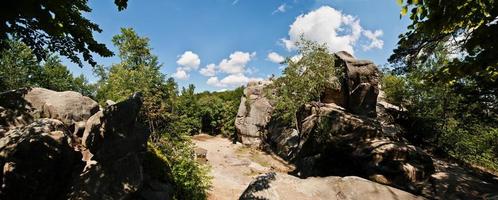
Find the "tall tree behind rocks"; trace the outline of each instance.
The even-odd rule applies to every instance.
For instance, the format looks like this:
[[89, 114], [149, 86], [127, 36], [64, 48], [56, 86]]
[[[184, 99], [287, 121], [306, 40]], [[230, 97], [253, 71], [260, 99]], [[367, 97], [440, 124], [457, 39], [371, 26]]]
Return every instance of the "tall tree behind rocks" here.
[[113, 64], [108, 71], [100, 70], [100, 77], [107, 79], [100, 82], [98, 93], [99, 101], [102, 105], [106, 100], [121, 101], [134, 92], [139, 91], [143, 92], [144, 102], [141, 116], [143, 117], [152, 131], [159, 129], [162, 124], [163, 117], [162, 113], [166, 110], [165, 100], [167, 96], [165, 85], [164, 76], [160, 71], [161, 64], [159, 64], [157, 56], [152, 54], [148, 38], [138, 36], [134, 30], [130, 28], [122, 28], [121, 33], [113, 37], [113, 43], [119, 50], [120, 63]]

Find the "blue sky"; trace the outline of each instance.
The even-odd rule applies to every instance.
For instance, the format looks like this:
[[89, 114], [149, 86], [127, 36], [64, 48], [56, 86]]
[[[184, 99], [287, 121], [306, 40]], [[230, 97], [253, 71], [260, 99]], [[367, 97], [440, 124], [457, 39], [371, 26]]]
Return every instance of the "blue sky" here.
[[[251, 80], [265, 79], [271, 74], [280, 75], [282, 67], [277, 62], [283, 57], [291, 57], [296, 55], [293, 43], [299, 35], [304, 34], [305, 38], [327, 44], [331, 51], [344, 50], [353, 51], [356, 58], [373, 60], [378, 65], [386, 64], [388, 58], [396, 44], [399, 34], [404, 32], [409, 22], [406, 18], [400, 19], [398, 14], [400, 9], [394, 0], [222, 0], [192, 0], [170, 1], [152, 0], [144, 1], [130, 0], [127, 10], [119, 12], [111, 0], [90, 0], [91, 13], [85, 14], [89, 19], [99, 24], [103, 32], [94, 34], [97, 40], [106, 44], [112, 50], [116, 52], [111, 40], [114, 35], [119, 34], [121, 27], [131, 27], [141, 36], [148, 37], [154, 53], [163, 65], [161, 71], [168, 76], [174, 76], [181, 87], [192, 83], [196, 85], [197, 91], [230, 89]], [[84, 74], [92, 82], [96, 80], [89, 65], [80, 68], [64, 59], [65, 63], [75, 75]], [[118, 57], [104, 58], [96, 56], [97, 63], [107, 66], [120, 62]]]

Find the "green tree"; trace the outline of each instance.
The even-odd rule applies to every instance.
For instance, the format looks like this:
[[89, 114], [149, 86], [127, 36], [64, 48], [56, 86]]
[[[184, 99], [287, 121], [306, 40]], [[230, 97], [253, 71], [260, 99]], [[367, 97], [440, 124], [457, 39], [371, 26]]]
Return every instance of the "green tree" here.
[[[93, 36], [93, 31], [102, 32], [98, 25], [85, 18], [82, 14], [86, 12], [91, 12], [87, 0], [53, 0], [47, 1], [35, 0], [9, 0], [2, 3], [0, 15], [0, 51], [10, 48], [8, 40], [15, 38], [19, 39], [32, 49], [38, 60], [46, 59], [51, 52], [56, 52], [63, 56], [67, 57], [72, 61], [82, 66], [81, 60], [79, 56], [81, 54], [84, 60], [93, 66], [97, 64], [93, 59], [92, 53], [107, 57], [114, 55], [105, 45], [96, 41]], [[127, 5], [127, 0], [114, 0], [119, 10], [125, 9]]]
[[9, 50], [3, 50], [0, 55], [0, 91], [16, 89], [23, 87], [35, 86], [39, 83], [39, 79], [41, 75], [41, 69], [35, 57], [32, 53], [31, 49], [22, 42], [14, 41], [8, 41]]
[[[402, 107], [406, 108], [409, 119], [408, 129], [412, 133], [408, 135], [413, 142], [425, 144], [433, 147], [437, 150], [473, 164], [477, 164], [491, 169], [498, 170], [498, 157], [495, 151], [498, 138], [498, 118], [497, 113], [493, 111], [493, 107], [481, 100], [479, 95], [471, 95], [467, 92], [477, 87], [476, 82], [471, 79], [464, 79], [460, 81], [447, 83], [431, 81], [429, 77], [436, 71], [450, 63], [447, 49], [440, 45], [435, 51], [434, 55], [402, 75], [391, 74], [383, 77], [382, 84], [388, 100], [397, 100], [389, 97], [399, 97], [402, 101]], [[404, 86], [393, 85], [398, 82], [402, 82]], [[384, 89], [389, 88], [389, 84], [397, 89]]]
[[195, 87], [192, 83], [187, 88], [183, 87], [181, 93], [181, 94], [178, 98], [176, 105], [176, 113], [180, 117], [180, 121], [187, 130], [183, 131], [191, 134], [195, 134], [200, 133], [202, 124], [201, 119], [200, 112], [200, 108], [198, 99], [195, 93]]
[[164, 124], [164, 117], [163, 113], [167, 109], [164, 101], [167, 97], [164, 85], [164, 76], [160, 71], [161, 66], [158, 62], [158, 57], [152, 54], [148, 38], [138, 36], [132, 28], [122, 28], [120, 34], [113, 37], [113, 43], [119, 50], [120, 63], [113, 64], [108, 71], [104, 74], [105, 69], [100, 66], [94, 72], [101, 77], [98, 87], [98, 92], [97, 96], [102, 104], [108, 99], [116, 101], [121, 101], [125, 99], [133, 93], [139, 91], [143, 93], [144, 100], [143, 104], [142, 115], [151, 130], [154, 132], [161, 129]]
[[327, 84], [333, 84], [332, 87], [340, 87], [339, 81], [336, 77], [337, 72], [334, 67], [335, 58], [324, 45], [320, 45], [313, 42], [301, 39], [297, 44], [298, 48], [298, 52], [302, 57], [297, 60], [287, 58], [285, 62], [288, 66], [284, 69], [282, 77], [275, 80], [269, 91], [271, 92], [275, 91], [276, 95], [270, 95], [276, 102], [275, 106], [274, 117], [278, 118], [297, 126], [297, 118], [296, 114], [300, 106], [311, 101], [320, 101], [321, 92], [326, 87], [331, 87]]
[[40, 86], [49, 89], [58, 91], [62, 91], [71, 90], [75, 89], [72, 75], [70, 71], [62, 64], [58, 56], [50, 55], [46, 60], [43, 66], [42, 74], [40, 83]]
[[462, 55], [457, 59], [453, 59], [446, 65], [438, 69], [433, 78], [443, 80], [447, 82], [456, 80], [467, 77], [475, 77], [483, 82], [491, 82], [496, 83], [498, 76], [498, 58], [496, 55], [496, 51], [498, 43], [498, 25], [497, 21], [498, 13], [498, 5], [495, 0], [481, 0], [477, 1], [473, 0], [451, 1], [429, 0], [397, 0], [402, 6], [401, 14], [404, 15], [410, 10], [409, 14], [412, 24], [408, 26], [408, 31], [404, 34], [400, 35], [400, 39], [394, 53], [388, 60], [392, 63], [400, 64], [402, 68], [418, 67], [417, 62], [429, 59], [435, 52], [436, 47], [445, 45], [445, 48], [453, 50]]

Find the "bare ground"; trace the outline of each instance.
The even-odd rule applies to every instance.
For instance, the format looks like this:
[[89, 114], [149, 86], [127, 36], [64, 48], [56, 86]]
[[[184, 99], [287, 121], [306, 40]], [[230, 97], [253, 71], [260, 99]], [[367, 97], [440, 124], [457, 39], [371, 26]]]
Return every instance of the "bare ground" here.
[[242, 193], [253, 179], [261, 174], [271, 172], [280, 172], [285, 173], [293, 170], [293, 166], [288, 164], [277, 156], [262, 152], [253, 148], [249, 148], [239, 143], [234, 144], [229, 139], [218, 136], [212, 136], [204, 134], [193, 136], [192, 140], [198, 148], [207, 149], [206, 163], [211, 166], [210, 174], [213, 178], [212, 183], [212, 188], [210, 189], [208, 199], [211, 200], [229, 200], [238, 199]]

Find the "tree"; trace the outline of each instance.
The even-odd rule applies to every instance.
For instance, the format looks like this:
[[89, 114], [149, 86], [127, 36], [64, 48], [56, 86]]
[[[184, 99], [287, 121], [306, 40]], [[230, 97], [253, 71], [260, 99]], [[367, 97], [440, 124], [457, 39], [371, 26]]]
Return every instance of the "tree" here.
[[[480, 165], [494, 170], [498, 170], [498, 158], [494, 151], [497, 147], [498, 131], [498, 113], [493, 111], [493, 107], [481, 100], [479, 96], [468, 95], [467, 90], [473, 90], [477, 87], [476, 82], [470, 79], [446, 83], [430, 81], [429, 77], [436, 71], [450, 63], [448, 50], [443, 46], [439, 46], [434, 50], [434, 55], [402, 75], [390, 74], [383, 77], [382, 83], [383, 89], [391, 103], [397, 99], [391, 97], [400, 97], [402, 107], [406, 108], [408, 118], [407, 129], [411, 133], [406, 135], [413, 142], [430, 146], [437, 150], [436, 152], [443, 152], [470, 163]], [[401, 87], [399, 83], [404, 83]]]
[[39, 83], [39, 79], [41, 75], [41, 70], [35, 57], [32, 53], [31, 49], [22, 42], [14, 41], [8, 41], [9, 50], [3, 50], [0, 55], [0, 91], [16, 89], [23, 87], [35, 86]]
[[122, 28], [121, 33], [113, 37], [113, 43], [119, 50], [120, 63], [113, 64], [108, 71], [101, 66], [97, 67], [94, 71], [101, 79], [98, 84], [98, 91], [97, 96], [102, 104], [105, 100], [110, 99], [116, 101], [121, 101], [125, 99], [134, 92], [142, 92], [144, 97], [142, 115], [151, 130], [154, 132], [162, 129], [164, 118], [163, 114], [166, 110], [165, 100], [167, 96], [164, 84], [164, 76], [160, 71], [161, 64], [159, 64], [157, 56], [152, 54], [148, 38], [138, 36], [132, 28]]
[[313, 42], [301, 39], [301, 41], [297, 44], [299, 48], [298, 52], [302, 57], [298, 60], [287, 58], [285, 62], [288, 66], [284, 69], [282, 77], [275, 80], [269, 91], [275, 91], [276, 95], [268, 95], [276, 101], [275, 107], [274, 117], [297, 126], [297, 112], [299, 107], [310, 101], [320, 101], [321, 92], [331, 83], [334, 87], [341, 87], [335, 74], [339, 73], [334, 69], [335, 58], [324, 45], [320, 45]]
[[195, 93], [195, 86], [191, 83], [187, 88], [183, 87], [181, 93], [181, 94], [178, 98], [176, 106], [176, 113], [179, 117], [179, 121], [188, 129], [184, 131], [190, 134], [195, 134], [201, 132], [202, 121], [201, 123], [200, 108], [198, 99]]
[[[46, 59], [50, 52], [56, 52], [63, 56], [68, 57], [71, 61], [83, 66], [79, 55], [81, 54], [84, 60], [93, 66], [97, 64], [93, 59], [92, 53], [96, 53], [101, 56], [108, 57], [114, 55], [105, 45], [96, 41], [92, 35], [94, 31], [98, 32], [102, 31], [99, 26], [81, 15], [85, 12], [91, 12], [87, 0], [52, 0], [48, 1], [42, 0], [8, 0], [2, 3], [0, 14], [0, 51], [9, 49], [8, 40], [13, 39], [19, 39], [32, 49], [38, 60]], [[124, 10], [127, 6], [127, 0], [114, 0], [119, 10]]]
[[72, 73], [62, 64], [58, 56], [50, 55], [46, 60], [43, 66], [42, 76], [40, 82], [38, 86], [57, 91], [75, 90]]
[[410, 17], [412, 24], [408, 26], [408, 32], [402, 34], [393, 55], [389, 59], [390, 63], [400, 64], [402, 69], [405, 69], [418, 66], [416, 62], [424, 61], [434, 54], [436, 47], [444, 45], [448, 49], [454, 50], [453, 54], [459, 54], [458, 59], [453, 59], [446, 65], [440, 68], [432, 78], [448, 82], [467, 77], [473, 77], [480, 80], [484, 84], [490, 84], [495, 83], [498, 79], [498, 58], [496, 54], [498, 47], [498, 8], [498, 4], [493, 0], [483, 0], [477, 1], [473, 0], [451, 1], [429, 0], [407, 0], [403, 5], [403, 0], [397, 0], [402, 6], [401, 14], [405, 15], [411, 8]]

